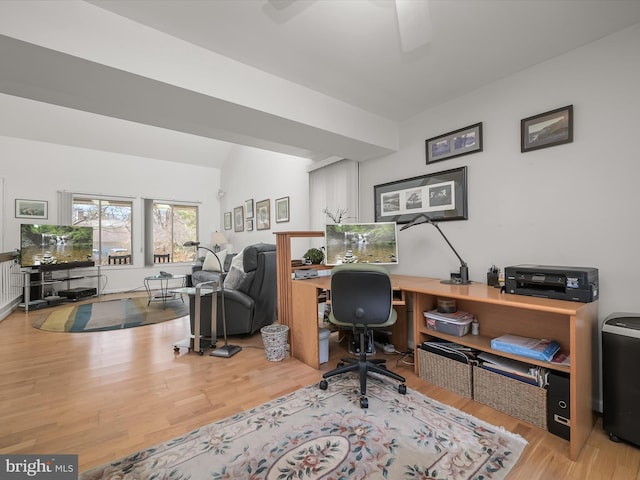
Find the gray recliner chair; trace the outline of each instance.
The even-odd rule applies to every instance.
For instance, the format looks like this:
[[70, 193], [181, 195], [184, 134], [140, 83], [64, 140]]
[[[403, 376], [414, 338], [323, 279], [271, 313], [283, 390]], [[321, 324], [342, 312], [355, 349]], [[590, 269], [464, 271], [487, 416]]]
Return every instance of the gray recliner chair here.
[[[276, 244], [259, 243], [246, 247], [243, 252], [243, 261], [244, 273], [236, 288], [224, 288], [227, 326], [227, 336], [253, 334], [258, 331], [264, 326], [272, 324], [276, 318], [277, 291], [276, 256]], [[206, 337], [211, 337], [211, 294], [202, 297], [201, 310], [201, 336]], [[223, 335], [221, 291], [217, 291], [217, 314], [216, 335], [220, 337]], [[190, 295], [190, 309], [191, 331], [194, 331], [196, 296]]]

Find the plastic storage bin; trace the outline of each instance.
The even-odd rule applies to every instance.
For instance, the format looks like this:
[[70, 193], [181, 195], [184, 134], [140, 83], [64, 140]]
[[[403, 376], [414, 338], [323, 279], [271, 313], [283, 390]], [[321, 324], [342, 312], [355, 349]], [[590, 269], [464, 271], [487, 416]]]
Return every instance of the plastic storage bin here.
[[427, 328], [433, 330], [447, 334], [457, 336], [463, 336], [468, 334], [473, 318], [467, 318], [459, 320], [434, 318], [429, 316], [429, 312], [424, 312], [425, 321]]
[[329, 329], [319, 328], [319, 364], [325, 363], [329, 361], [329, 339], [331, 332]]

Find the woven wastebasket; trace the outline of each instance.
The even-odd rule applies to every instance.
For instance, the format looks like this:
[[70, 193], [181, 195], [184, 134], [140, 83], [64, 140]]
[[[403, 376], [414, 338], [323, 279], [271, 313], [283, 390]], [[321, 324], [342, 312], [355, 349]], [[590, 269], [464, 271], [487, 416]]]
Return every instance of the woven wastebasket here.
[[261, 332], [267, 360], [272, 361], [281, 361], [286, 357], [287, 347], [287, 343], [289, 327], [285, 325], [276, 324], [270, 325], [261, 328]]

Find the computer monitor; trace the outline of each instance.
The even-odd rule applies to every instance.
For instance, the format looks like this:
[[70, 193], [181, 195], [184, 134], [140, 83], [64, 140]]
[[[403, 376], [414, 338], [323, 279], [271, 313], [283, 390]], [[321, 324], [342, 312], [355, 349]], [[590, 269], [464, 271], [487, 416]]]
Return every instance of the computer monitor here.
[[326, 256], [325, 265], [336, 265], [347, 263], [398, 264], [397, 231], [395, 222], [376, 222], [374, 223], [335, 224], [327, 224], [325, 230], [325, 244]]

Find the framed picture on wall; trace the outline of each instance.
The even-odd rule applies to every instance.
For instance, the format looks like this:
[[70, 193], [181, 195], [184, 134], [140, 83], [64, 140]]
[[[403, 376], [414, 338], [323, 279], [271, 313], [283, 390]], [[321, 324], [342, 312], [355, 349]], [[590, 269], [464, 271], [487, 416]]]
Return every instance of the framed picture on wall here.
[[15, 218], [46, 219], [48, 218], [48, 201], [17, 199], [15, 201]]
[[225, 212], [224, 215], [224, 229], [227, 230], [231, 230], [232, 228], [232, 213], [230, 212]]
[[275, 213], [276, 217], [275, 221], [278, 223], [283, 222], [289, 222], [289, 196], [285, 197], [279, 198], [275, 200]]
[[256, 230], [266, 230], [270, 228], [270, 200], [266, 199], [256, 203]]
[[253, 226], [254, 224], [253, 219], [247, 219], [246, 222], [246, 231], [253, 231]]
[[250, 200], [246, 200], [244, 205], [245, 211], [245, 218], [249, 219], [254, 217], [254, 203], [253, 199], [248, 199]]
[[483, 137], [482, 122], [431, 138], [425, 141], [426, 145], [426, 164], [474, 153], [483, 151]]
[[573, 142], [573, 105], [568, 105], [557, 109], [526, 118], [521, 120], [521, 152], [525, 152]]
[[244, 207], [240, 206], [234, 208], [234, 231], [236, 232], [240, 232], [244, 231], [244, 215], [243, 208]]
[[457, 220], [467, 220], [467, 166], [387, 183], [374, 186], [375, 222], [395, 222], [401, 224], [411, 222], [413, 218], [422, 213], [434, 221]]

